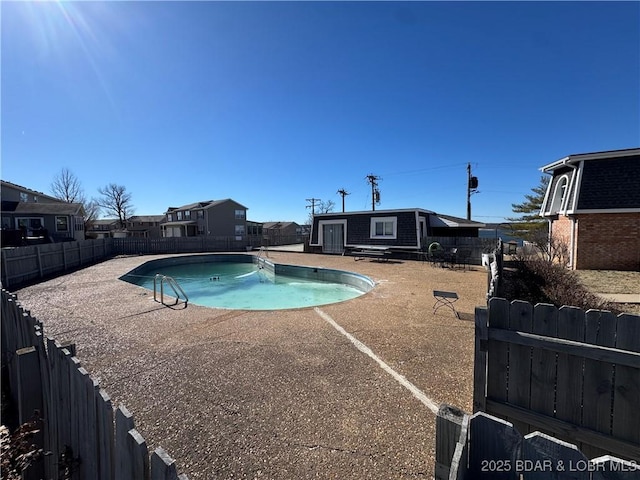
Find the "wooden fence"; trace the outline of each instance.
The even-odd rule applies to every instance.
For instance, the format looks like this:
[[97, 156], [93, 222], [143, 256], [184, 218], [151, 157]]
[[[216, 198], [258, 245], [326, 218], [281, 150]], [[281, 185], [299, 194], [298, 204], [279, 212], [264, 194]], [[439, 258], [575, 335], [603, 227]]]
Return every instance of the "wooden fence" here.
[[112, 246], [111, 239], [99, 239], [77, 242], [67, 242], [35, 245], [31, 246], [11, 248], [2, 248], [1, 253], [1, 276], [2, 284], [5, 288], [37, 280], [96, 263], [111, 257], [114, 253]]
[[640, 475], [640, 464], [634, 461], [627, 461], [611, 456], [603, 456], [590, 460], [574, 445], [538, 432], [523, 436], [511, 423], [479, 411], [471, 417], [456, 409], [444, 404], [439, 410], [436, 420], [436, 463], [435, 476], [436, 480], [496, 479], [501, 480], [537, 479], [572, 480], [625, 480], [638, 479]]
[[236, 240], [232, 237], [198, 237], [142, 238], [128, 237], [126, 238], [112, 238], [36, 245], [24, 247], [6, 248], [1, 249], [1, 279], [3, 288], [11, 288], [60, 274], [105, 260], [117, 255], [172, 254], [177, 253], [199, 253], [219, 251], [246, 251], [247, 247], [245, 242]]
[[222, 251], [245, 251], [249, 245], [246, 239], [242, 240], [237, 240], [233, 237], [195, 236], [197, 237], [174, 237], [152, 238], [136, 238], [132, 237], [111, 239], [113, 251], [119, 254], [131, 254], [135, 255], [150, 254], [195, 253], [200, 253]]
[[162, 448], [157, 448], [150, 456], [145, 440], [135, 428], [133, 417], [123, 405], [114, 410], [110, 397], [89, 374], [76, 357], [74, 344], [62, 344], [44, 335], [43, 325], [20, 306], [16, 296], [3, 289], [1, 327], [2, 364], [7, 373], [12, 402], [17, 408], [18, 422], [22, 424], [37, 414], [44, 420], [39, 439], [47, 455], [28, 469], [24, 476], [26, 480], [42, 478], [58, 480], [94, 479], [99, 480], [187, 480], [186, 476], [177, 474], [175, 463]]
[[545, 304], [532, 305], [527, 302], [491, 298], [487, 308], [477, 307], [475, 321], [474, 398], [474, 412], [482, 411], [509, 421], [523, 434], [538, 430], [575, 444], [589, 457], [609, 454], [640, 462], [640, 316], [628, 314], [614, 315], [608, 311], [590, 310], [585, 312], [578, 308], [565, 306], [560, 308]]

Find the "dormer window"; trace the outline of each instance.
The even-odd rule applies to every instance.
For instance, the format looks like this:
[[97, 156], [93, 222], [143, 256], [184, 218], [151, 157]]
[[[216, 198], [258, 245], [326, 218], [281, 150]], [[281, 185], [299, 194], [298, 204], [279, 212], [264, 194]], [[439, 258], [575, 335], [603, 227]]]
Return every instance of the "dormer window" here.
[[551, 213], [559, 213], [562, 209], [565, 204], [568, 188], [569, 179], [567, 175], [562, 175], [559, 179], [555, 188], [551, 210]]

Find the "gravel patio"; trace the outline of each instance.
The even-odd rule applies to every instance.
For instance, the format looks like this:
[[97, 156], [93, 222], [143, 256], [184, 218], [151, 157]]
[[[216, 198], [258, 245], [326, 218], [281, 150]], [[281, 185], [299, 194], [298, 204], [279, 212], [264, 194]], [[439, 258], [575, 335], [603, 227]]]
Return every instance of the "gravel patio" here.
[[[117, 279], [143, 262], [165, 256], [120, 257], [16, 291], [21, 304], [44, 323], [45, 335], [76, 343], [79, 361], [110, 395], [115, 405], [124, 404], [134, 415], [136, 426], [152, 450], [161, 445], [176, 461], [178, 470], [193, 479], [259, 478], [280, 479], [375, 479], [432, 478], [434, 473], [435, 427], [434, 407], [444, 402], [471, 412], [473, 383], [474, 309], [485, 304], [487, 273], [480, 265], [465, 271], [435, 268], [426, 262], [408, 260], [380, 262], [337, 256], [270, 251], [269, 258], [272, 262], [349, 270], [369, 276], [377, 285], [370, 293], [346, 302], [314, 308], [273, 311], [242, 311], [206, 308], [190, 304], [186, 309], [171, 309], [153, 301], [153, 293]], [[456, 304], [460, 319], [444, 308], [433, 314], [433, 290], [456, 291], [460, 298]]]

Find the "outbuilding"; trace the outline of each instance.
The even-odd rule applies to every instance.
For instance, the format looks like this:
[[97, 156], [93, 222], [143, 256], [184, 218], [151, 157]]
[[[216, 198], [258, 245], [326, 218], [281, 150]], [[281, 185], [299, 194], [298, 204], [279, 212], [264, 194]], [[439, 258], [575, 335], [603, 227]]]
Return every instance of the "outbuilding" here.
[[387, 247], [395, 251], [413, 252], [424, 250], [426, 237], [478, 237], [478, 231], [484, 224], [423, 209], [407, 209], [343, 212], [339, 213], [327, 213], [314, 215], [309, 245], [311, 249], [324, 253], [343, 254], [346, 249], [366, 246]]

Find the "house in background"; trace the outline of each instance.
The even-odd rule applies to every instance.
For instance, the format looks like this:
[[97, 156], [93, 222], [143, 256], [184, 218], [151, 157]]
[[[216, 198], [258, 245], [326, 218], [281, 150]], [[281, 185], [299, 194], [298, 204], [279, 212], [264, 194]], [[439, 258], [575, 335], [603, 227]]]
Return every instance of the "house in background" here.
[[166, 221], [160, 225], [163, 237], [195, 237], [199, 236], [222, 237], [232, 237], [239, 241], [246, 240], [247, 232], [246, 207], [231, 199], [211, 200], [189, 204], [179, 207], [168, 207], [166, 214]]
[[640, 148], [570, 155], [540, 168], [543, 172], [552, 176], [547, 189], [540, 214], [549, 221], [550, 240], [568, 246], [569, 264], [572, 269], [640, 270]]
[[425, 237], [478, 237], [479, 230], [485, 224], [451, 216], [438, 214], [432, 211], [420, 209], [399, 209], [395, 210], [365, 211], [320, 214], [314, 215], [309, 245], [314, 250], [319, 250], [324, 253], [343, 253], [346, 249], [363, 245], [370, 246], [385, 246], [397, 250], [410, 252], [423, 249]]
[[48, 195], [5, 181], [0, 181], [1, 212], [3, 237], [2, 246], [16, 246], [21, 244], [64, 241], [84, 240], [85, 236], [84, 223], [84, 209], [81, 203], [69, 203]]
[[88, 238], [98, 239], [103, 238], [109, 238], [113, 236], [113, 232], [118, 230], [119, 226], [119, 219], [99, 219], [91, 222], [90, 228], [86, 233]]
[[165, 215], [148, 215], [144, 216], [133, 216], [126, 220], [126, 229], [129, 237], [144, 238], [158, 238], [162, 236], [160, 225], [164, 222], [166, 218]]
[[266, 245], [286, 245], [290, 244], [303, 243], [305, 239], [303, 233], [303, 227], [294, 222], [283, 221], [281, 222], [263, 222], [263, 237], [266, 242]]

